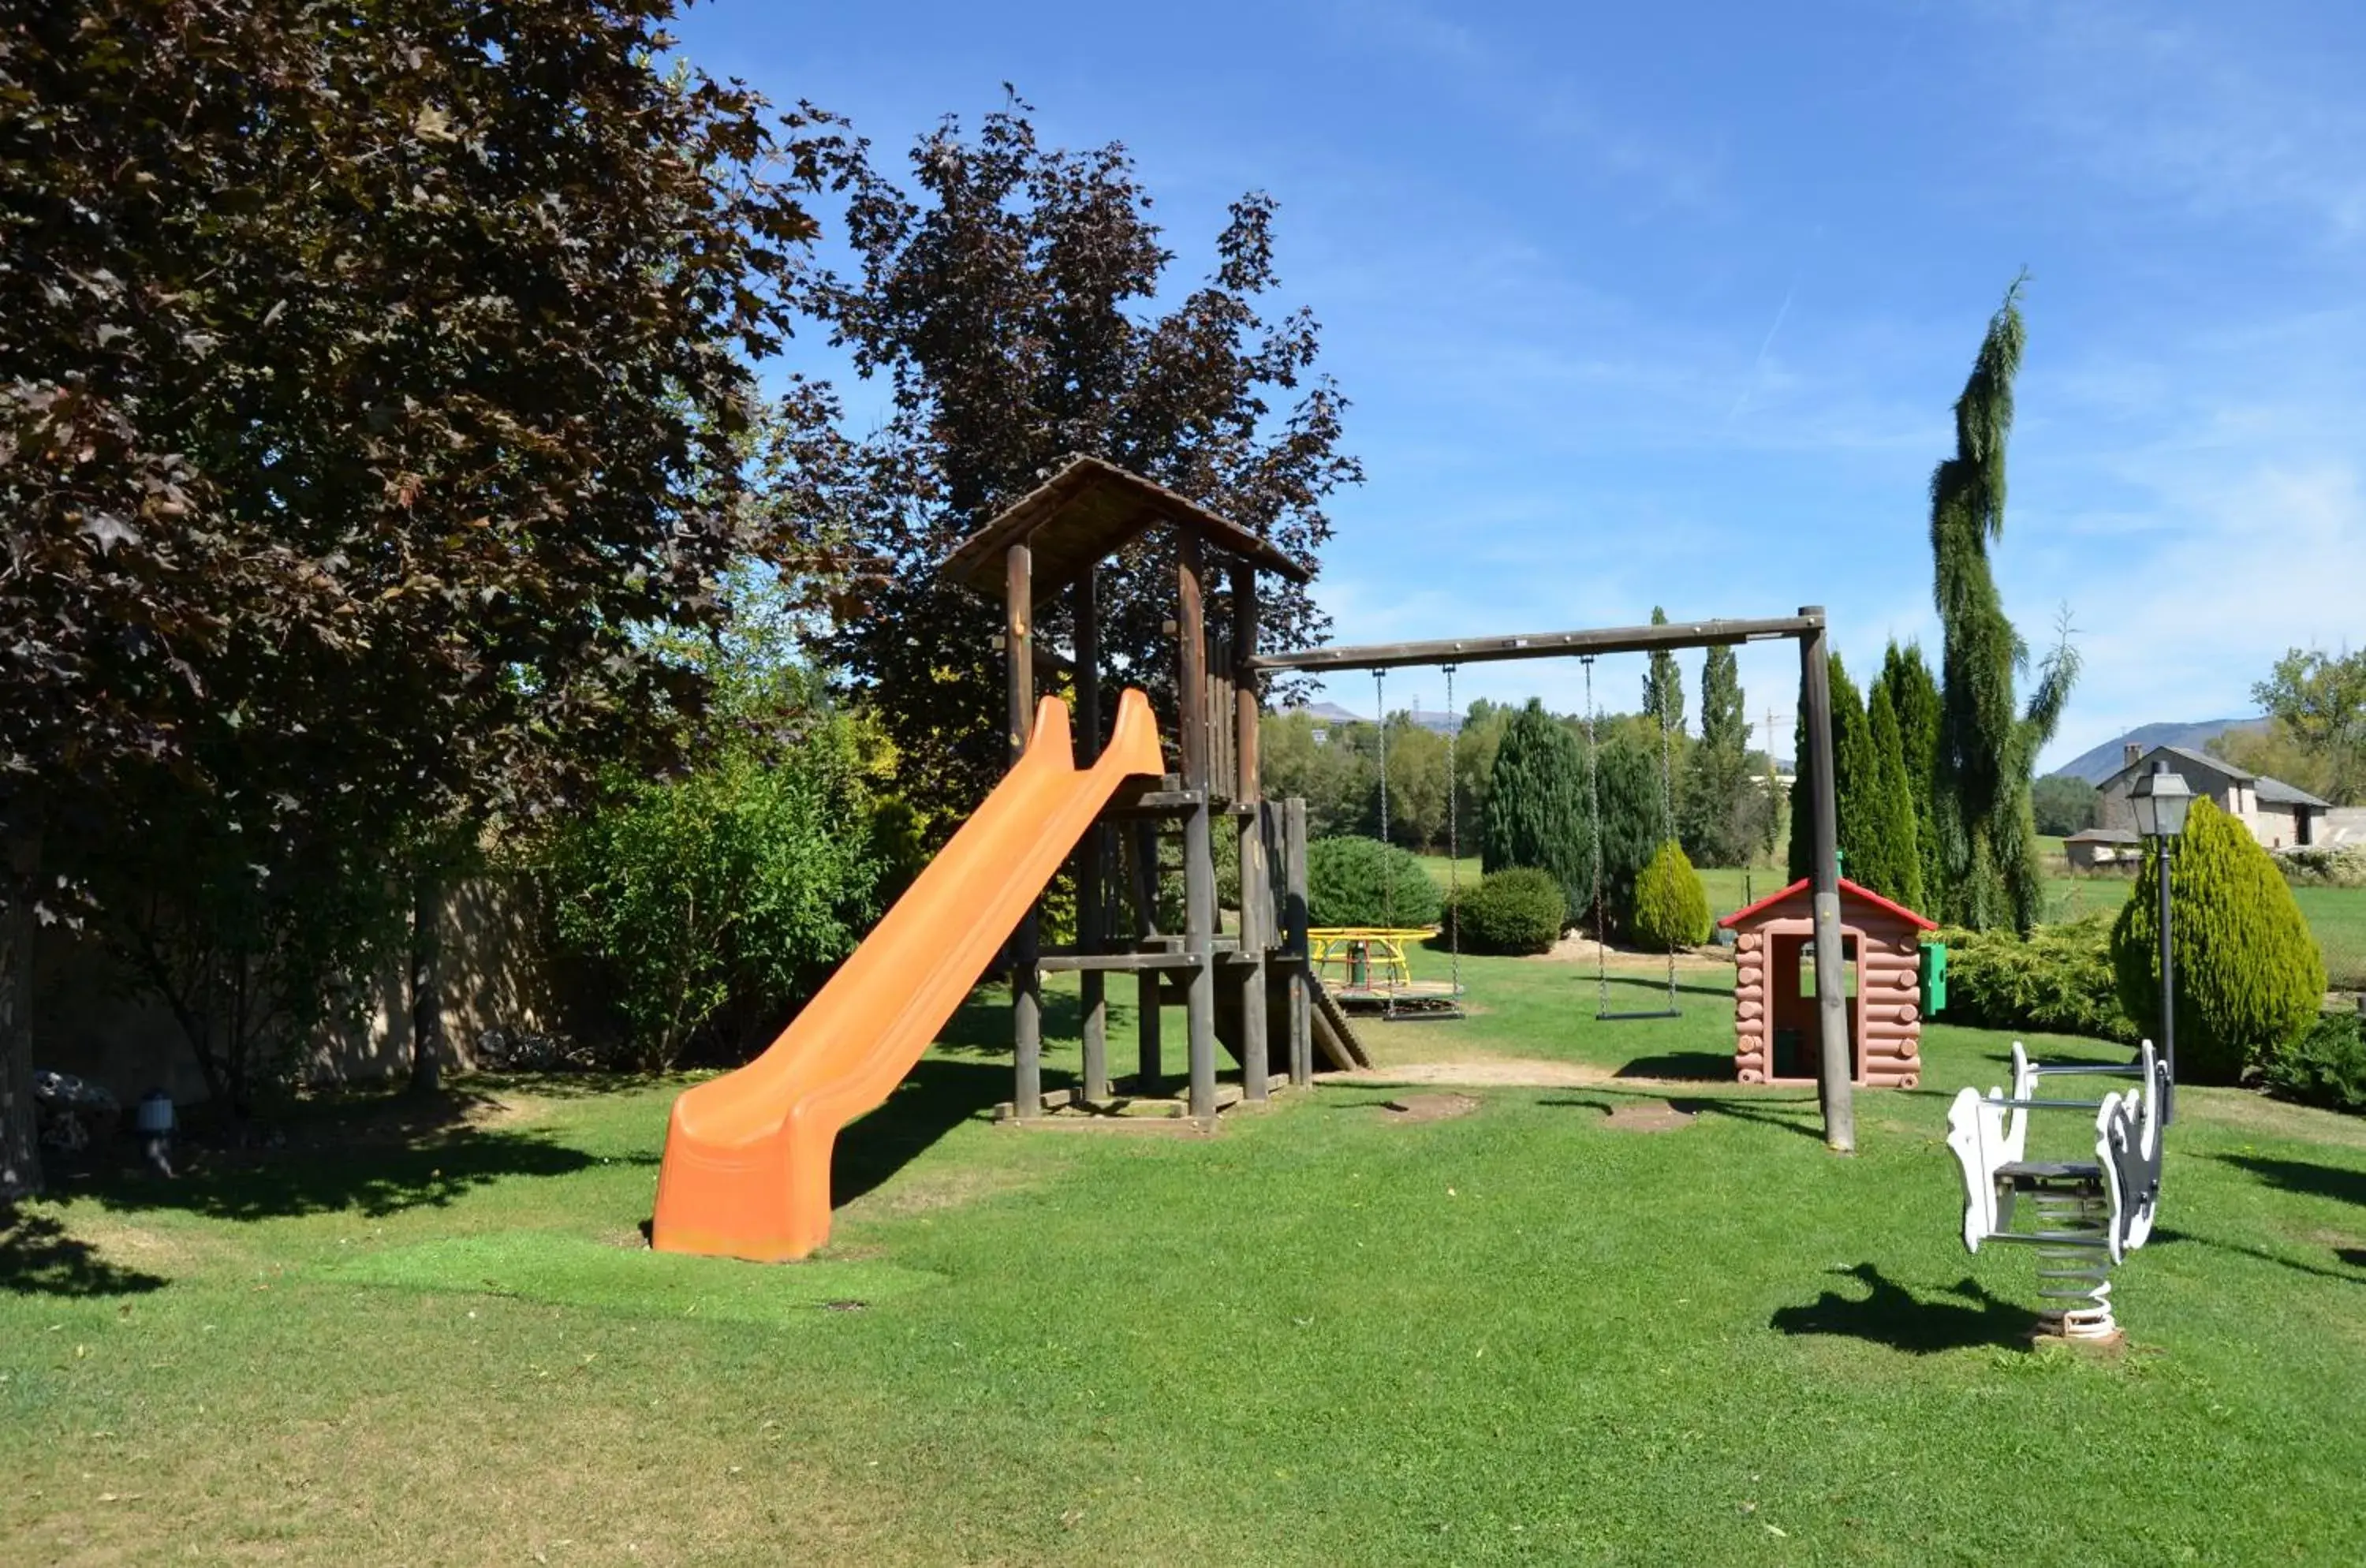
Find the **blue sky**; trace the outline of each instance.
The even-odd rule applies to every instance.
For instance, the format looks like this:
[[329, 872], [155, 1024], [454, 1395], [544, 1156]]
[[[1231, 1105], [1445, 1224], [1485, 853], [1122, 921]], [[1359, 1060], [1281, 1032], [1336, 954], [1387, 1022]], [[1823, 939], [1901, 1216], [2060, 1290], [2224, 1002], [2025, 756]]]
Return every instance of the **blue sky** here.
[[[703, 67], [841, 111], [891, 157], [947, 112], [974, 122], [1016, 84], [1047, 140], [1074, 146], [1124, 141], [1158, 200], [1182, 286], [1200, 276], [1228, 200], [1253, 187], [1278, 198], [1284, 302], [1314, 310], [1369, 482], [1341, 498], [1319, 592], [1345, 641], [1630, 624], [1649, 615], [1777, 615], [1822, 602], [1851, 670], [1865, 673], [1891, 636], [1934, 648], [1925, 490], [1981, 329], [2017, 269], [2032, 271], [2007, 529], [1994, 557], [2009, 611], [2041, 647], [2067, 603], [2088, 667], [2048, 766], [2139, 722], [2249, 712], [2248, 686], [2286, 646], [2366, 642], [2366, 6], [1846, 1], [1810, 6], [1459, 6], [1358, 0], [1173, 6], [776, 6], [715, 0], [676, 29]], [[1560, 662], [1468, 668], [1457, 694], [1580, 705], [1578, 669]], [[1786, 751], [1797, 665], [1782, 644], [1742, 653], [1752, 716], [1774, 709]], [[1608, 703], [1635, 705], [1640, 660], [1596, 666]], [[1388, 695], [1440, 705], [1442, 681], [1407, 671]], [[1368, 679], [1332, 694], [1369, 711]]]

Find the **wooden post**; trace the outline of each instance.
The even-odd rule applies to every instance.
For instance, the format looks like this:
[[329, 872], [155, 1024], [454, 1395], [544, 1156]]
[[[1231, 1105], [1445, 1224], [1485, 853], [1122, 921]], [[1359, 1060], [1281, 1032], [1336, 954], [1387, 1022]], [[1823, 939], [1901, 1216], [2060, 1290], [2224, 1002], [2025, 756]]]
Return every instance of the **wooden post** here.
[[1812, 817], [1813, 856], [1811, 884], [1820, 1043], [1820, 1087], [1828, 1147], [1847, 1154], [1854, 1151], [1853, 1082], [1839, 892], [1836, 807], [1827, 634], [1820, 606], [1802, 606], [1799, 614], [1818, 618], [1819, 626], [1801, 637], [1802, 701], [1807, 745], [1797, 765], [1808, 783], [1808, 806]]
[[[1074, 587], [1073, 601], [1077, 763], [1089, 768], [1099, 757], [1102, 743], [1098, 660], [1097, 568], [1087, 566]], [[1106, 975], [1098, 970], [1086, 970], [1081, 976], [1082, 1094], [1088, 1102], [1107, 1100], [1110, 1094], [1107, 1041]], [[1103, 897], [1105, 828], [1097, 821], [1085, 834], [1077, 854], [1077, 935], [1079, 951], [1088, 953], [1103, 952]]]
[[1158, 970], [1145, 970], [1137, 973], [1138, 1002], [1138, 1040], [1137, 1094], [1147, 1098], [1163, 1092], [1163, 1073], [1161, 1031], [1161, 991], [1164, 976]]
[[1214, 936], [1215, 908], [1209, 757], [1208, 676], [1200, 544], [1196, 536], [1186, 534], [1178, 541], [1178, 694], [1186, 786], [1201, 796], [1184, 819], [1184, 848], [1186, 909], [1185, 950], [1198, 961], [1189, 971], [1186, 1001], [1189, 1116], [1209, 1124], [1215, 1117]]
[[1313, 1076], [1308, 963], [1310, 950], [1307, 886], [1307, 823], [1304, 799], [1293, 797], [1283, 806], [1283, 852], [1286, 903], [1282, 912], [1287, 932], [1287, 947], [1293, 959], [1290, 971], [1288, 1032], [1290, 1078], [1295, 1087], [1311, 1087]]
[[[1010, 945], [1015, 1078], [1013, 1113], [1023, 1120], [1042, 1114], [1041, 1033], [1042, 1002], [1037, 959], [1039, 935], [1036, 911], [1031, 906], [1014, 931]], [[1033, 713], [1033, 677], [1031, 550], [1024, 543], [1010, 546], [1006, 558], [1006, 609], [1005, 649], [1008, 663], [1008, 758], [1015, 767], [1030, 743]]]
[[1251, 664], [1257, 652], [1258, 612], [1255, 566], [1245, 560], [1235, 560], [1230, 570], [1234, 701], [1234, 798], [1237, 806], [1240, 895], [1239, 943], [1242, 953], [1255, 958], [1238, 968], [1243, 988], [1241, 1055], [1245, 1099], [1259, 1101], [1268, 1098], [1270, 1075], [1268, 966], [1264, 957], [1271, 940], [1270, 878], [1263, 821], [1259, 756], [1260, 721], [1257, 676]]

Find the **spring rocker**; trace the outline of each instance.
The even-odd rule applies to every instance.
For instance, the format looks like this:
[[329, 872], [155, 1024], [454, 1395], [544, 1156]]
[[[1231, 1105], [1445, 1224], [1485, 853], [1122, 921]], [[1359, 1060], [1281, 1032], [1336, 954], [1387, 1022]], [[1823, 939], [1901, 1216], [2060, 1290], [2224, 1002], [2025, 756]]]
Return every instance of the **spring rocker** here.
[[[2012, 1044], [2012, 1091], [1961, 1089], [1949, 1108], [1947, 1143], [1958, 1159], [1965, 1188], [1964, 1242], [1976, 1254], [1986, 1240], [2036, 1247], [2043, 1337], [2089, 1344], [2116, 1344], [2123, 1338], [2111, 1304], [2110, 1270], [2146, 1242], [2152, 1229], [2162, 1172], [2161, 1118], [2171, 1088], [2169, 1072], [2146, 1040], [2131, 1064], [2047, 1064], [2030, 1060], [2021, 1042]], [[2091, 1112], [2093, 1160], [2032, 1160], [2027, 1155], [2032, 1111]], [[2101, 1101], [2040, 1096], [2043, 1078], [2097, 1075], [2135, 1078], [2134, 1088], [2107, 1093]], [[2011, 1229], [2022, 1197], [2028, 1197], [2034, 1229]]]

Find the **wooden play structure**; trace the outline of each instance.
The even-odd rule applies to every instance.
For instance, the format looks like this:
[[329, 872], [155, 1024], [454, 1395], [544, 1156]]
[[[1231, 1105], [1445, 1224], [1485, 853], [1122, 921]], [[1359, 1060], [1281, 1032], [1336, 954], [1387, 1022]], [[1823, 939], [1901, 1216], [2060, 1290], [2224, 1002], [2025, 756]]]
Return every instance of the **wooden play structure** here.
[[[1359, 671], [1523, 659], [1644, 652], [1786, 638], [1799, 642], [1815, 863], [1812, 907], [1827, 1142], [1852, 1148], [1824, 615], [1812, 606], [1793, 616], [1260, 653], [1259, 578], [1305, 581], [1305, 570], [1255, 533], [1105, 460], [1077, 457], [958, 545], [941, 569], [952, 581], [1000, 604], [1007, 684], [1007, 775], [812, 1001], [756, 1061], [683, 1092], [670, 1121], [651, 1236], [657, 1248], [775, 1260], [805, 1257], [829, 1234], [831, 1151], [839, 1130], [885, 1100], [998, 956], [1011, 976], [1014, 1085], [1003, 1112], [1013, 1124], [1136, 1109], [1173, 1092], [1163, 1051], [1170, 1011], [1182, 1012], [1185, 1075], [1173, 1111], [1210, 1126], [1222, 1108], [1312, 1083], [1317, 1066], [1369, 1066], [1353, 1025], [1317, 972], [1308, 936], [1305, 803], [1266, 799], [1257, 766], [1263, 682], [1279, 671]], [[1172, 655], [1133, 664], [1112, 715], [1104, 710], [1097, 579], [1120, 556], [1130, 573], [1152, 558], [1173, 561]], [[1064, 969], [1080, 974], [1082, 1069], [1073, 1088], [1043, 1089], [1042, 976]], [[1120, 1082], [1108, 1057], [1107, 984], [1111, 975], [1133, 976], [1140, 1018], [1136, 1070]], [[1041, 943], [1039, 900], [1065, 864], [1075, 868], [1076, 942], [1053, 949]], [[1236, 837], [1242, 894], [1228, 927], [1218, 906], [1214, 845], [1219, 831]], [[1071, 682], [1075, 707], [1036, 693], [1040, 671]], [[1069, 632], [1065, 657], [1038, 639], [1039, 615]], [[1237, 1085], [1219, 1085], [1219, 1045], [1238, 1063]], [[1180, 922], [1161, 891], [1179, 873]]]
[[[1718, 925], [1736, 933], [1735, 1056], [1738, 1077], [1746, 1084], [1814, 1081], [1822, 1057], [1821, 964], [1816, 961], [1817, 931], [1810, 883], [1804, 878], [1722, 919]], [[1937, 929], [1933, 921], [1842, 878], [1839, 891], [1844, 1022], [1851, 1080], [1858, 1086], [1915, 1088], [1921, 1079], [1921, 935]]]

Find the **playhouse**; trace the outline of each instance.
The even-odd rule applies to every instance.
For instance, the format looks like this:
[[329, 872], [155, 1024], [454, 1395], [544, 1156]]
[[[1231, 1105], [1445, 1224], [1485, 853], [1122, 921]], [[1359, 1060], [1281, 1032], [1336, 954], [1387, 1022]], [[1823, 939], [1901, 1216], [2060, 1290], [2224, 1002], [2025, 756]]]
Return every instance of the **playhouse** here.
[[[1815, 1081], [1820, 1045], [1811, 885], [1804, 879], [1739, 910], [1718, 922], [1736, 933], [1735, 1031], [1737, 1076], [1743, 1083]], [[1852, 1079], [1863, 1086], [1912, 1088], [1919, 1084], [1921, 982], [1921, 937], [1937, 926], [1915, 912], [1842, 877], [1838, 883], [1842, 934], [1842, 964]]]

